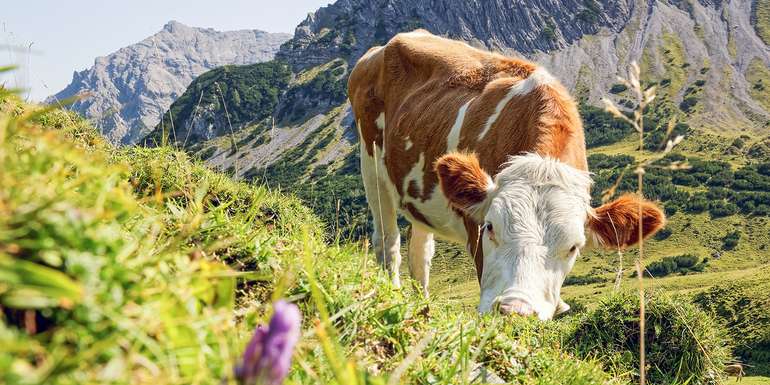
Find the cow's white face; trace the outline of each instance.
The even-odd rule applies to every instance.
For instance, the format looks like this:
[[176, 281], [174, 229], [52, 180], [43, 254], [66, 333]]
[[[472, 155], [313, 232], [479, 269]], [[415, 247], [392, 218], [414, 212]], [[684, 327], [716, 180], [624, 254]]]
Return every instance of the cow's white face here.
[[[479, 310], [485, 312], [496, 309], [506, 314], [536, 315], [541, 319], [550, 319], [554, 314], [569, 309], [560, 299], [560, 290], [563, 282], [586, 243], [585, 224], [590, 209], [589, 198], [590, 179], [587, 173], [579, 171], [559, 162], [525, 157], [513, 161], [496, 179], [495, 188], [485, 216], [482, 238], [484, 261], [481, 282], [481, 294]], [[544, 167], [551, 167], [550, 175], [537, 174]]]
[[649, 236], [662, 227], [664, 220], [661, 210], [651, 203], [630, 195], [624, 196], [595, 210], [590, 207], [590, 174], [558, 161], [532, 154], [512, 157], [493, 181], [480, 167], [476, 156], [471, 154], [448, 154], [435, 163], [442, 189], [449, 202], [485, 227], [482, 233], [483, 261], [479, 310], [483, 312], [498, 311], [504, 314], [518, 314], [547, 320], [569, 308], [560, 298], [560, 288], [588, 240], [608, 248], [624, 247], [635, 243], [638, 236], [639, 206], [643, 206], [644, 236]]

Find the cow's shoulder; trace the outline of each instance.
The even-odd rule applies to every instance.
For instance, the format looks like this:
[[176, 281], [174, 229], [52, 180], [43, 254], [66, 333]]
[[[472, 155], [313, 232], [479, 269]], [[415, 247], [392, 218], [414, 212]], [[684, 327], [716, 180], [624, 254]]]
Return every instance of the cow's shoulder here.
[[383, 56], [383, 46], [374, 46], [367, 51], [357, 62], [350, 74], [348, 81], [348, 92], [351, 97], [351, 101], [353, 101], [353, 95], [360, 91], [364, 91], [376, 87], [380, 80], [382, 70]]
[[391, 84], [396, 84], [400, 81], [412, 84], [416, 81], [439, 77], [446, 81], [448, 86], [482, 89], [492, 80], [504, 77], [526, 78], [537, 68], [535, 64], [522, 59], [512, 58], [475, 48], [463, 42], [440, 37], [421, 29], [415, 31], [397, 34], [386, 44], [382, 51], [383, 57], [384, 75]]

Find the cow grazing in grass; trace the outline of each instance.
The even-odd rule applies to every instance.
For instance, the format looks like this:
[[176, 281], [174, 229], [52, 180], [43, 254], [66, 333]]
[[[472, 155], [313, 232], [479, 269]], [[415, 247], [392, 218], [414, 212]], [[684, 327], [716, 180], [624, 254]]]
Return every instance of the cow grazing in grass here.
[[595, 244], [609, 248], [630, 246], [638, 241], [639, 204], [642, 208], [644, 238], [662, 228], [665, 218], [658, 206], [629, 194], [595, 209], [591, 208], [589, 192], [592, 181], [588, 171], [582, 124], [574, 102], [564, 87], [544, 69], [530, 62], [472, 48], [464, 43], [439, 37], [422, 30], [397, 35], [384, 46], [371, 48], [357, 63], [349, 78], [349, 95], [360, 136], [362, 175], [374, 225], [373, 243], [378, 260], [390, 272], [394, 286], [398, 286], [401, 257], [397, 213], [401, 212], [412, 224], [408, 258], [411, 274], [427, 290], [435, 236], [466, 245], [476, 264], [481, 290], [479, 310], [485, 313], [495, 308], [506, 314], [536, 315], [543, 320], [569, 308], [560, 299], [560, 288], [584, 245]]

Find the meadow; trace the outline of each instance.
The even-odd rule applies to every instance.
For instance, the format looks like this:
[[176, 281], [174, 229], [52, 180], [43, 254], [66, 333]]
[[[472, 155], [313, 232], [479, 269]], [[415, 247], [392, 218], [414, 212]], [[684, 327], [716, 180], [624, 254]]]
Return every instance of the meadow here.
[[[22, 103], [10, 90], [0, 90], [0, 382], [14, 384], [133, 383], [237, 383], [233, 372], [256, 325], [266, 323], [272, 314], [272, 303], [283, 298], [298, 305], [302, 315], [302, 331], [286, 384], [440, 384], [503, 382], [526, 384], [625, 384], [639, 381], [639, 299], [629, 276], [616, 291], [606, 282], [566, 287], [574, 310], [554, 321], [477, 314], [473, 306], [478, 289], [457, 266], [468, 258], [458, 253], [442, 252], [437, 259], [438, 274], [432, 297], [424, 298], [411, 280], [401, 290], [391, 288], [365, 241], [345, 241], [329, 235], [330, 224], [324, 223], [297, 198], [263, 186], [238, 182], [171, 147], [116, 147], [108, 144], [90, 124], [69, 112]], [[683, 275], [644, 280], [653, 288], [645, 297], [648, 384], [708, 384], [725, 382], [724, 365], [740, 357], [753, 360], [755, 371], [765, 370], [770, 343], [770, 319], [760, 311], [766, 309], [769, 269], [760, 267], [750, 270]], [[592, 261], [615, 263], [611, 255], [591, 256]], [[709, 290], [694, 290], [710, 280]]]

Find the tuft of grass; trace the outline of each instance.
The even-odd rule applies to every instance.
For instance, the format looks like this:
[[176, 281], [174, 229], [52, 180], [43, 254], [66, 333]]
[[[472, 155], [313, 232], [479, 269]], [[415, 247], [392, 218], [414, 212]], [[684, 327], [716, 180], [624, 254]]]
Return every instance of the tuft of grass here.
[[[731, 358], [730, 346], [726, 343], [725, 332], [711, 317], [691, 304], [686, 298], [667, 295], [648, 293], [645, 299], [646, 305], [645, 311], [646, 317], [645, 331], [647, 370], [647, 380], [653, 384], [709, 384], [720, 379], [724, 362]], [[625, 374], [627, 380], [638, 381], [639, 371], [639, 299], [634, 292], [621, 292], [603, 298], [595, 308], [580, 317], [576, 324], [571, 340], [578, 354], [594, 357], [604, 363], [605, 368], [613, 372]]]
[[[770, 70], [760, 58], [754, 58], [751, 62], [745, 73], [749, 86], [749, 92], [752, 98], [753, 99], [768, 111], [770, 111]], [[768, 12], [770, 12], [770, 3], [768, 3]]]
[[706, 291], [695, 295], [694, 300], [696, 304], [713, 315], [721, 322], [725, 324], [732, 340], [735, 345], [735, 353], [742, 361], [751, 365], [746, 370], [751, 374], [770, 375], [770, 316], [767, 311], [770, 306], [769, 283], [761, 278], [770, 275], [770, 269], [766, 268], [757, 272], [755, 279], [747, 282], [728, 282], [713, 287]]

